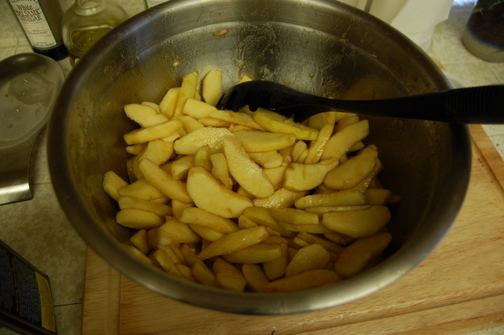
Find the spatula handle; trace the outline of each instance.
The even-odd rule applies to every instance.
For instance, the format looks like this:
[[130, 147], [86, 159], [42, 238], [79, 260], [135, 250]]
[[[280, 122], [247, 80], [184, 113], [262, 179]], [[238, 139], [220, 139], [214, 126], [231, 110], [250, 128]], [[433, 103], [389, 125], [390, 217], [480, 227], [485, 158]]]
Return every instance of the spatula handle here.
[[494, 85], [488, 86], [465, 88], [448, 91], [445, 100], [447, 122], [471, 124], [504, 124], [504, 85]]
[[350, 101], [344, 100], [326, 100], [327, 104], [340, 109], [361, 114], [394, 117], [409, 119], [419, 119], [464, 124], [504, 124], [504, 85], [492, 85], [477, 87], [463, 88], [391, 99]]

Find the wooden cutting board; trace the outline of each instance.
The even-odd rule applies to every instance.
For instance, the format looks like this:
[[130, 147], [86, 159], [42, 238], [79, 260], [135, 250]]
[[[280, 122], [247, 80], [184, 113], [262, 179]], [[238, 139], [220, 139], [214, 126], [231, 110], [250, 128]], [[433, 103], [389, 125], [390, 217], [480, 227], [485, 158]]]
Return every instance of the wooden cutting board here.
[[470, 126], [473, 142], [473, 166], [470, 184], [464, 205], [452, 229], [431, 255], [412, 271], [388, 287], [366, 298], [341, 306], [320, 311], [293, 315], [269, 316], [238, 315], [199, 308], [163, 297], [140, 286], [110, 267], [92, 251], [88, 249], [86, 281], [83, 310], [83, 334], [276, 334], [398, 334], [461, 334], [482, 329], [493, 328], [504, 324], [504, 162], [481, 126]]

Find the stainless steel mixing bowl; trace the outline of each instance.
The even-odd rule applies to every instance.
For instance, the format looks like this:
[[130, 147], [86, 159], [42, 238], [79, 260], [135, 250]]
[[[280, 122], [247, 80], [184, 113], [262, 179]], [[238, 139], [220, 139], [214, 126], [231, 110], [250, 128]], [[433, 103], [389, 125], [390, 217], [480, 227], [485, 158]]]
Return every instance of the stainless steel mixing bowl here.
[[63, 87], [50, 122], [48, 153], [52, 181], [62, 207], [75, 228], [94, 250], [119, 271], [149, 289], [171, 298], [214, 309], [238, 313], [277, 314], [310, 311], [342, 304], [364, 297], [392, 283], [420, 263], [437, 245], [451, 226], [463, 201], [470, 174], [470, 142], [466, 126], [419, 121], [370, 118], [371, 132], [367, 142], [378, 145], [384, 168], [381, 174], [382, 183], [402, 197], [402, 201], [392, 208], [393, 217], [389, 226], [394, 241], [386, 253], [386, 260], [369, 271], [335, 285], [305, 292], [285, 294], [242, 294], [203, 287], [168, 275], [135, 259], [120, 245], [133, 233], [115, 223], [116, 203], [104, 193], [101, 186], [104, 172], [114, 170], [126, 178], [126, 154], [122, 136], [136, 126], [124, 116], [122, 106], [127, 103], [146, 101], [158, 102], [169, 87], [180, 85], [181, 77], [193, 70], [203, 74], [212, 69], [223, 70], [225, 87], [230, 87], [243, 73], [255, 78], [291, 83], [294, 88], [322, 95], [364, 98], [390, 97], [446, 89], [449, 84], [431, 60], [414, 44], [389, 26], [362, 12], [331, 0], [206, 0], [172, 0], [133, 17], [101, 40], [83, 57], [70, 74]]

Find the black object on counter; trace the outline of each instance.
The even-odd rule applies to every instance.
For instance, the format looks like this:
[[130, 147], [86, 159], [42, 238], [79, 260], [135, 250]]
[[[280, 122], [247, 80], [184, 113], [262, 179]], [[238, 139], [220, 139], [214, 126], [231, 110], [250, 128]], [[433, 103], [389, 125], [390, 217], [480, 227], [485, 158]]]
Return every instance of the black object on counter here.
[[42, 273], [3, 242], [0, 239], [0, 328], [5, 327], [21, 334], [56, 334], [56, 324], [51, 289], [48, 276]]
[[470, 17], [463, 35], [463, 43], [467, 50], [480, 59], [490, 62], [504, 62], [504, 0], [479, 0], [476, 5]]

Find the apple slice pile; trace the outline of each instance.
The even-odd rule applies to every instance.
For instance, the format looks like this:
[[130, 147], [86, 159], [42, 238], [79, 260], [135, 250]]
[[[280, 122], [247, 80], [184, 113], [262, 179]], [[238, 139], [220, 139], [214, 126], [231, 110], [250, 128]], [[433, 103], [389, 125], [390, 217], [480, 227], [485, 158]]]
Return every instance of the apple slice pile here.
[[369, 133], [369, 121], [360, 119], [357, 115], [332, 111], [314, 116], [302, 125], [264, 108], [252, 112], [245, 107], [239, 112], [218, 110], [215, 106], [222, 93], [222, 73], [216, 70], [208, 72], [200, 83], [197, 72], [187, 74], [179, 87], [170, 88], [160, 103], [143, 102], [124, 105], [126, 116], [136, 122], [140, 127], [124, 135], [125, 149], [130, 155], [127, 164], [129, 175], [124, 179], [111, 170], [105, 173], [103, 183], [104, 191], [118, 202], [120, 209], [116, 216], [117, 224], [136, 230], [125, 247], [141, 259], [173, 275], [204, 285], [236, 291], [265, 292], [288, 292], [305, 290], [337, 282], [361, 272], [380, 261], [381, 254], [392, 238], [385, 228], [390, 218], [389, 207], [399, 198], [380, 185], [377, 175], [382, 168], [376, 146], [362, 143]]

